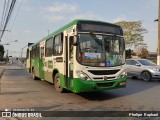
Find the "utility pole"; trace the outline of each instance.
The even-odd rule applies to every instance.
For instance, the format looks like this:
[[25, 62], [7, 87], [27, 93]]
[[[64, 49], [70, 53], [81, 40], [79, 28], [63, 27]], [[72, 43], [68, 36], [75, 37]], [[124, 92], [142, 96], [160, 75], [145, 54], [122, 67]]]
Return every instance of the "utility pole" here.
[[157, 65], [160, 65], [160, 0], [159, 0], [158, 13], [158, 46], [157, 59]]
[[22, 61], [23, 53], [23, 49], [29, 45], [27, 45], [23, 47], [21, 51], [21, 69], [22, 67]]

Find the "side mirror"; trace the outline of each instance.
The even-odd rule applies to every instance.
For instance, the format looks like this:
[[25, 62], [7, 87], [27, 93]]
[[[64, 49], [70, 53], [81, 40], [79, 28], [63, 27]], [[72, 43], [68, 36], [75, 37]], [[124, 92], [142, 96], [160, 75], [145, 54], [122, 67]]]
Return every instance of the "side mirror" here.
[[75, 46], [77, 45], [77, 41], [76, 36], [70, 36], [69, 39], [71, 43]]
[[74, 36], [74, 37], [73, 43], [76, 47], [78, 43], [77, 40], [77, 36]]
[[141, 65], [137, 63], [134, 65], [140, 67]]

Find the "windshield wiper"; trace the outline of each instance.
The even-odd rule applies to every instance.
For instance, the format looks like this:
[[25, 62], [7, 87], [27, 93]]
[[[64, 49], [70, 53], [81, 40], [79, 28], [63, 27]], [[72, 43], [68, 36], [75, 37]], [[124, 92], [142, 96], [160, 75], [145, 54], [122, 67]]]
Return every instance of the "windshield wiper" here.
[[91, 32], [88, 34], [100, 45], [102, 45], [102, 41], [99, 40], [96, 36], [96, 35]]

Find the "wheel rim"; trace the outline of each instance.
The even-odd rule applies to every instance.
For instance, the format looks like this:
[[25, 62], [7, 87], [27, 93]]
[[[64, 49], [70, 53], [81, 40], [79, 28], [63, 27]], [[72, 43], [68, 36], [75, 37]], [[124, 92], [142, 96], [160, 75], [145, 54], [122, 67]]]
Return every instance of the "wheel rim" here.
[[60, 80], [58, 76], [55, 81], [55, 86], [56, 88], [60, 88]]
[[146, 72], [143, 72], [142, 75], [143, 80], [147, 81], [150, 80], [150, 73]]

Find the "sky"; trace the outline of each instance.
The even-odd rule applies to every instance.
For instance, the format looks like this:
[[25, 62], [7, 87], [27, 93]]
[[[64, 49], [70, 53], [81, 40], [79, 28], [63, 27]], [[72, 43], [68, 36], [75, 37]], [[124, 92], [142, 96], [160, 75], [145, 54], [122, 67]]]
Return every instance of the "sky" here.
[[[8, 30], [11, 30], [11, 32], [5, 32], [5, 33], [2, 39], [1, 44], [3, 44], [11, 41], [18, 40], [18, 42], [11, 42], [10, 45], [5, 45], [5, 50], [9, 50], [9, 55], [20, 57], [22, 49], [23, 47], [23, 56], [25, 56], [26, 50], [26, 46], [29, 42], [33, 43], [36, 42], [44, 37], [49, 33], [53, 32], [59, 28], [70, 22], [75, 19], [90, 19], [103, 21], [113, 23], [120, 21], [142, 21], [142, 26], [148, 30], [148, 33], [144, 34], [144, 42], [147, 43], [148, 49], [151, 52], [156, 52], [158, 40], [158, 23], [153, 21], [158, 18], [158, 0], [18, 0], [16, 5], [11, 19], [7, 27]], [[2, 12], [3, 8], [4, 0], [0, 0], [0, 19], [1, 21]]]

